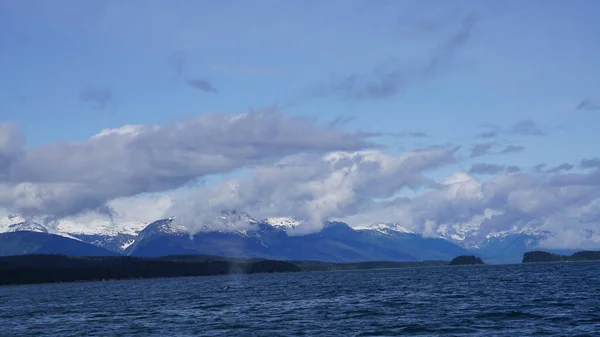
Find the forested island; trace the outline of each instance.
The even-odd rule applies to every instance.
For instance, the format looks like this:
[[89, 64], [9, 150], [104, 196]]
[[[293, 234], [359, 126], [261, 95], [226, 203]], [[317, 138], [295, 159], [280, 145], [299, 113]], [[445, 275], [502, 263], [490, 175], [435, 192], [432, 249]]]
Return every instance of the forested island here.
[[481, 258], [471, 255], [462, 255], [457, 257], [456, 257], [448, 264], [453, 265], [477, 265], [484, 264], [483, 260]]
[[531, 251], [524, 254], [522, 262], [525, 263], [553, 262], [564, 262], [587, 261], [595, 261], [600, 260], [600, 251], [580, 251], [575, 253], [571, 255], [564, 255], [554, 254], [549, 252], [543, 251]]
[[207, 256], [169, 256], [158, 258], [114, 257], [78, 257], [59, 255], [22, 255], [0, 257], [0, 285], [88, 281], [170, 277], [199, 276], [285, 272], [298, 272], [303, 270], [291, 262], [257, 259], [231, 259]]

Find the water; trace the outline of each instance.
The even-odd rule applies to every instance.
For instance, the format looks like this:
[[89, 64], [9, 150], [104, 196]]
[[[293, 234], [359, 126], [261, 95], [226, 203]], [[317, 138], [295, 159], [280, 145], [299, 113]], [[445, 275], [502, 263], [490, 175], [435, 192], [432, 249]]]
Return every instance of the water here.
[[409, 335], [432, 336], [446, 335], [453, 336], [596, 336], [600, 335], [600, 263], [558, 263], [552, 264], [448, 267], [408, 269], [305, 273], [78, 283], [0, 287], [0, 336], [167, 336], [387, 336]]

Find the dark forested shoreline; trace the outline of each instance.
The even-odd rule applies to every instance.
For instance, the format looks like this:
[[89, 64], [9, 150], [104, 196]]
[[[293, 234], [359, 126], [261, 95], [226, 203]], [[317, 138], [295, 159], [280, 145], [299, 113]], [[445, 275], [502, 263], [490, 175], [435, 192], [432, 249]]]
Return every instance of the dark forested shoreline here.
[[174, 255], [156, 258], [144, 258], [124, 256], [71, 256], [47, 254], [32, 254], [0, 257], [0, 285], [10, 285], [67, 282], [113, 280], [170, 277], [203, 276], [284, 272], [349, 270], [358, 269], [401, 268], [448, 265], [447, 261], [402, 262], [384, 261], [377, 261], [346, 263], [335, 263], [316, 261], [282, 261], [253, 258], [231, 258], [203, 255]]
[[[126, 256], [72, 256], [48, 254], [33, 254], [29, 255], [0, 256], [0, 285], [9, 285], [66, 282], [113, 280], [170, 277], [203, 276], [287, 272], [351, 270], [366, 269], [401, 268], [440, 266], [458, 264], [445, 261], [401, 262], [387, 261], [373, 261], [342, 263], [315, 261], [282, 261], [253, 258], [229, 258], [205, 255], [173, 255], [155, 258], [146, 258]], [[600, 251], [582, 251], [569, 255], [562, 255], [541, 251], [532, 251], [524, 254], [522, 263], [574, 261], [591, 261], [600, 260]], [[466, 257], [458, 256], [454, 261]]]
[[200, 276], [286, 272], [297, 272], [302, 270], [291, 262], [257, 259], [230, 259], [206, 256], [194, 256], [190, 257], [172, 256], [157, 258], [115, 257], [78, 257], [59, 255], [21, 255], [0, 257], [0, 285], [7, 285], [85, 281], [115, 280], [124, 279], [171, 277]]
[[525, 263], [553, 262], [565, 262], [588, 261], [595, 261], [600, 260], [600, 251], [581, 251], [574, 253], [570, 255], [564, 255], [554, 254], [549, 252], [543, 251], [531, 251], [524, 254], [522, 262]]

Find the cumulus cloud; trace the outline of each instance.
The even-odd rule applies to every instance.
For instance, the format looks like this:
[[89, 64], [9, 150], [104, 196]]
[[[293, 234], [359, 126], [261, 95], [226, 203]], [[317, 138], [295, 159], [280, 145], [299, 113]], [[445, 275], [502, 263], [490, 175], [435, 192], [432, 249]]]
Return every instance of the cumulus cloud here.
[[83, 102], [91, 103], [96, 109], [104, 110], [108, 107], [115, 102], [113, 94], [111, 90], [107, 88], [97, 87], [90, 87], [80, 92], [79, 97]]
[[[589, 173], [546, 175], [518, 173], [502, 173], [482, 183], [471, 177], [459, 172], [449, 180], [453, 183], [445, 183], [445, 188], [431, 191], [394, 207], [395, 213], [405, 219], [407, 227], [419, 231], [425, 231], [467, 222], [476, 217], [483, 219], [478, 229], [482, 236], [488, 233], [521, 228], [533, 228], [550, 231], [555, 239], [544, 243], [548, 246], [552, 244], [556, 247], [556, 238], [560, 239], [567, 229], [574, 229], [578, 234], [590, 229], [596, 235], [600, 234], [593, 230], [600, 221], [600, 213], [593, 206], [598, 204], [600, 196], [600, 169]], [[577, 239], [573, 238], [569, 244], [561, 247], [578, 247], [589, 243], [589, 237], [579, 235]], [[600, 245], [600, 240], [596, 240], [593, 244]], [[582, 217], [587, 220], [585, 224], [581, 222]]]
[[205, 92], [214, 93], [218, 93], [218, 90], [208, 81], [204, 79], [198, 78], [194, 79], [191, 79], [187, 80], [187, 84], [191, 87]]
[[369, 73], [356, 73], [339, 76], [333, 76], [327, 84], [321, 84], [312, 88], [312, 96], [324, 96], [333, 95], [350, 100], [373, 99], [387, 99], [400, 94], [407, 84], [433, 76], [449, 63], [459, 49], [463, 47], [469, 39], [478, 20], [476, 16], [472, 14], [466, 16], [462, 21], [460, 27], [446, 40], [439, 44], [424, 62], [415, 67], [408, 67], [397, 60], [390, 65], [380, 65]]
[[22, 214], [45, 214], [64, 216], [99, 207], [111, 199], [143, 193], [169, 190], [183, 186], [207, 175], [227, 172], [249, 165], [258, 165], [290, 155], [301, 153], [324, 153], [332, 151], [353, 151], [376, 146], [366, 140], [375, 134], [356, 132], [352, 133], [333, 127], [319, 127], [314, 120], [288, 115], [272, 110], [265, 110], [236, 115], [218, 115], [208, 114], [188, 121], [165, 126], [149, 125], [128, 126], [122, 129], [106, 130], [84, 142], [63, 142], [27, 149], [21, 147], [19, 134], [13, 127], [11, 133], [2, 133], [0, 151], [2, 158], [4, 175], [0, 182], [0, 206]]
[[524, 229], [533, 229], [550, 233], [541, 244], [541, 248], [579, 248], [600, 246], [600, 232], [597, 227], [600, 222], [600, 168], [592, 172], [549, 175], [530, 173], [510, 173], [505, 171], [482, 182], [463, 172], [453, 174], [440, 184], [438, 188], [427, 191], [413, 198], [398, 198], [385, 207], [374, 209], [346, 219], [347, 221], [396, 222], [414, 231], [427, 236], [438, 236], [449, 233], [463, 233], [470, 230], [482, 241], [488, 233], [507, 231], [516, 231]]
[[408, 152], [395, 157], [377, 150], [353, 152], [333, 152], [324, 156], [304, 155], [287, 157], [273, 165], [262, 166], [255, 168], [250, 178], [228, 180], [209, 189], [203, 189], [192, 195], [176, 201], [171, 212], [194, 231], [202, 230], [203, 223], [213, 223], [220, 215], [222, 209], [231, 209], [248, 213], [258, 218], [290, 216], [304, 222], [294, 233], [301, 234], [316, 231], [322, 228], [323, 221], [345, 217], [362, 212], [384, 199], [392, 197], [403, 188], [417, 188], [421, 187], [436, 188], [437, 184], [424, 176], [422, 172], [442, 166], [454, 161], [454, 150], [439, 149]]

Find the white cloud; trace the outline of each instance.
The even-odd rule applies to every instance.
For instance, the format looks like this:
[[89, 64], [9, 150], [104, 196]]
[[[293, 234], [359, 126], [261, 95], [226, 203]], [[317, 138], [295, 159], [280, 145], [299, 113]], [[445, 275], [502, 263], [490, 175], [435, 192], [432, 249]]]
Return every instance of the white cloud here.
[[109, 200], [145, 193], [171, 190], [193, 182], [200, 177], [227, 172], [250, 165], [256, 165], [270, 162], [289, 155], [301, 153], [323, 153], [339, 150], [357, 150], [375, 146], [367, 141], [370, 134], [348, 132], [332, 126], [319, 127], [314, 120], [288, 115], [272, 110], [262, 110], [239, 115], [207, 114], [188, 121], [165, 126], [147, 125], [130, 125], [117, 129], [105, 130], [83, 142], [61, 142], [24, 150], [17, 128], [2, 125], [3, 135], [0, 141], [0, 206], [25, 215], [43, 215], [66, 216], [101, 207]]
[[230, 209], [248, 213], [258, 218], [290, 216], [304, 222], [294, 233], [305, 233], [319, 230], [322, 226], [323, 221], [350, 216], [371, 209], [378, 203], [377, 199], [393, 197], [398, 191], [405, 187], [416, 188], [424, 186], [433, 187], [438, 185], [424, 176], [423, 172], [452, 162], [454, 150], [432, 149], [422, 151], [408, 152], [398, 156], [388, 155], [378, 150], [351, 152], [333, 152], [321, 157], [310, 155], [302, 155], [287, 157], [274, 164], [257, 167], [250, 178], [228, 180], [209, 189], [203, 189], [192, 195], [177, 201], [172, 210], [179, 220], [197, 230], [201, 230], [203, 223], [212, 223], [219, 215], [221, 210]]

